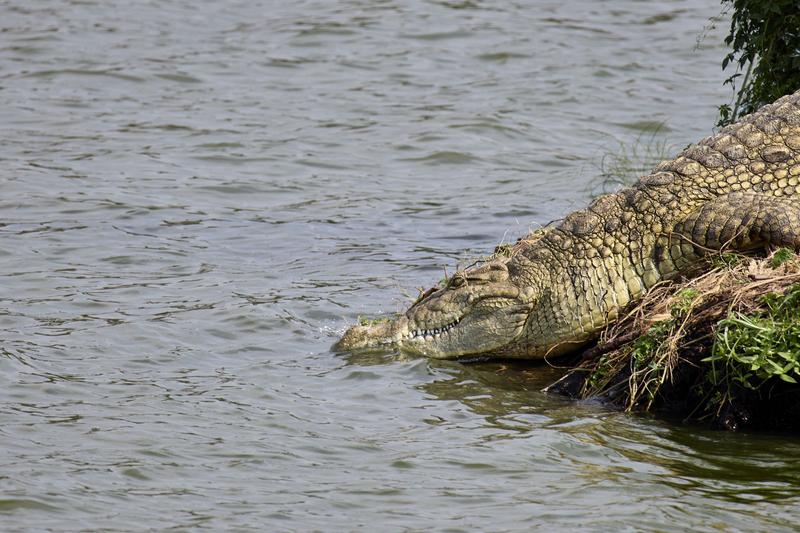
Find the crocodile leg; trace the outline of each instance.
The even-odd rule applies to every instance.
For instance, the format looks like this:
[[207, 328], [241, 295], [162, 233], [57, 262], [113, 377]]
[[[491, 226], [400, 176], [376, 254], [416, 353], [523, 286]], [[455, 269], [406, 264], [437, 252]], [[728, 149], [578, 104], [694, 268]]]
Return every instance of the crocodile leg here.
[[800, 206], [796, 199], [751, 192], [737, 192], [727, 194], [710, 201], [676, 225], [671, 235], [661, 237], [656, 248], [656, 262], [662, 275], [667, 276], [684, 270], [707, 252], [728, 249], [744, 251], [769, 246], [785, 246], [800, 250]]

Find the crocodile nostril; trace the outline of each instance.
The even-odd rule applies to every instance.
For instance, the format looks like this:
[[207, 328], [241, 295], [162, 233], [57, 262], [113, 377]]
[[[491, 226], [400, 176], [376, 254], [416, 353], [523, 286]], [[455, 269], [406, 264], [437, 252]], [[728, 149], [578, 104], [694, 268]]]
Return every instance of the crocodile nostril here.
[[487, 265], [489, 268], [489, 277], [491, 281], [506, 281], [509, 277], [509, 273], [507, 265], [503, 262], [495, 261]]

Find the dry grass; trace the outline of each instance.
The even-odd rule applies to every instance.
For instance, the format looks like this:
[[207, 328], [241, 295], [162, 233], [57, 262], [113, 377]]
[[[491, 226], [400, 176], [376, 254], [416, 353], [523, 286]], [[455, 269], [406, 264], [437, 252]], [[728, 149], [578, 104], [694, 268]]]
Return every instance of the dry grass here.
[[[628, 410], [650, 410], [663, 403], [665, 396], [689, 393], [675, 389], [677, 385], [694, 388], [693, 394], [704, 398], [692, 411], [708, 412], [715, 409], [717, 415], [724, 404], [734, 399], [732, 389], [742, 386], [758, 388], [748, 381], [762, 363], [777, 366], [771, 359], [775, 349], [759, 340], [755, 347], [741, 345], [755, 340], [737, 338], [736, 350], [720, 346], [720, 324], [737, 317], [755, 317], [763, 322], [754, 323], [760, 335], [767, 329], [762, 319], [771, 308], [765, 301], [765, 295], [783, 295], [789, 288], [800, 284], [800, 257], [786, 250], [780, 250], [764, 259], [728, 254], [712, 257], [709, 261], [710, 270], [701, 276], [681, 282], [667, 283], [654, 287], [638, 305], [605, 332], [596, 346], [586, 351], [576, 371], [587, 376], [578, 395], [582, 397], [604, 397]], [[796, 368], [800, 353], [794, 353], [796, 344], [789, 347], [781, 355], [795, 365], [784, 362], [787, 372]], [[794, 327], [800, 328], [800, 309], [789, 314]], [[795, 381], [790, 374], [780, 375], [782, 367], [770, 372], [788, 382]], [[693, 379], [676, 379], [676, 372], [688, 373]], [[781, 322], [768, 327], [785, 327], [786, 322]], [[729, 351], [735, 361], [727, 361]]]

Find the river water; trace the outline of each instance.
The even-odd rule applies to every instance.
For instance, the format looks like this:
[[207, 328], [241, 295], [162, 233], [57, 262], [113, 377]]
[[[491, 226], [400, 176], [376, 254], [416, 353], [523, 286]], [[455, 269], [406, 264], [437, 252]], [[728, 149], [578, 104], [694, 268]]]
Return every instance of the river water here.
[[791, 531], [800, 516], [800, 451], [794, 438], [721, 433], [545, 396], [539, 390], [561, 372], [546, 366], [469, 365], [385, 355], [341, 356], [329, 346], [358, 315], [393, 312], [458, 265], [586, 203], [597, 192], [603, 156], [640, 140], [661, 123], [657, 138], [678, 147], [710, 134], [718, 105], [730, 99], [719, 68], [727, 22], [707, 27], [721, 7], [713, 1], [353, 1], [0, 1], [0, 455], [0, 530], [125, 531], [184, 529], [284, 531], [521, 531], [532, 530]]

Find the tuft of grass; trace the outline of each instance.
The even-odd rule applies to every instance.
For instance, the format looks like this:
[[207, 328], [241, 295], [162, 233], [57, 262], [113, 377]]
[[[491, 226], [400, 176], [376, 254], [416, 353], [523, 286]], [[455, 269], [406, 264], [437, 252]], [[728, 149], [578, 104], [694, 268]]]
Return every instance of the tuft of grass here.
[[796, 258], [795, 254], [790, 250], [786, 248], [780, 248], [774, 253], [770, 259], [770, 266], [774, 269], [776, 269], [785, 263], [795, 258]]
[[390, 322], [392, 319], [388, 317], [371, 318], [364, 316], [358, 316], [357, 323], [362, 326], [372, 326], [384, 323]]
[[664, 137], [664, 123], [659, 123], [651, 127], [645, 128], [633, 143], [627, 144], [620, 142], [617, 151], [605, 154], [598, 165], [600, 173], [594, 188], [597, 194], [611, 192], [623, 187], [632, 185], [637, 179], [650, 173], [660, 162], [669, 158], [673, 147]]
[[637, 336], [606, 357], [599, 366], [600, 375], [596, 375], [597, 367], [588, 380], [595, 394], [602, 392], [603, 388], [615, 380], [615, 373], [613, 369], [616, 363], [618, 374], [620, 364], [626, 365], [629, 373], [626, 409], [631, 410], [643, 405], [645, 410], [649, 410], [657, 399], [662, 386], [672, 378], [672, 373], [680, 359], [680, 345], [686, 334], [690, 318], [694, 309], [703, 300], [700, 291], [693, 287], [686, 287], [676, 291], [665, 301], [660, 313], [648, 324], [639, 323], [641, 330]]
[[734, 268], [740, 264], [742, 260], [747, 258], [743, 255], [731, 252], [722, 252], [709, 257], [710, 262], [713, 267], [722, 269], [727, 268]]
[[490, 258], [490, 259], [507, 258], [511, 258], [513, 254], [514, 249], [514, 245], [507, 243], [503, 243], [495, 247], [494, 251]]

